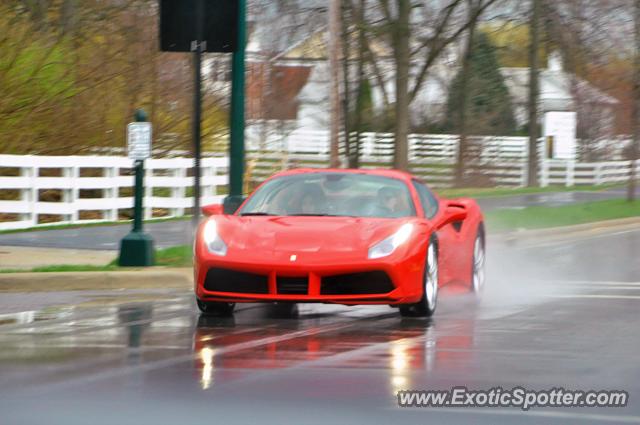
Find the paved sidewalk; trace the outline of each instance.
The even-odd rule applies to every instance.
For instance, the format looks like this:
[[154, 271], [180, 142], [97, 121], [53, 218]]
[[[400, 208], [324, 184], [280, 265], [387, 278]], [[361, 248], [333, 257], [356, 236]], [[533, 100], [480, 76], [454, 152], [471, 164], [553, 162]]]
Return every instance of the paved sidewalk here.
[[16, 273], [0, 273], [0, 293], [13, 292], [81, 291], [90, 290], [108, 290], [119, 291], [131, 289], [179, 289], [188, 290], [193, 288], [193, 270], [189, 268], [175, 268], [149, 267], [151, 268], [130, 269], [119, 271], [76, 272]]
[[118, 253], [114, 251], [82, 250], [74, 249], [60, 249], [44, 248], [9, 246], [0, 246], [0, 270], [13, 269], [21, 269], [28, 270], [37, 267], [56, 265], [91, 265], [102, 266], [108, 264], [117, 257]]

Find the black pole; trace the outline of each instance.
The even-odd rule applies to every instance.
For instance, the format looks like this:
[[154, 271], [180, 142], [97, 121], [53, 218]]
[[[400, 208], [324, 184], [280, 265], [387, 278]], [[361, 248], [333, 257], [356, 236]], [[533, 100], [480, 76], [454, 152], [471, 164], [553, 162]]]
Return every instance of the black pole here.
[[135, 187], [134, 210], [134, 220], [132, 232], [143, 232], [143, 217], [144, 181], [144, 160], [135, 160]]
[[193, 199], [193, 213], [192, 218], [194, 230], [198, 226], [200, 218], [201, 178], [201, 133], [202, 85], [201, 68], [203, 48], [203, 25], [204, 13], [202, 0], [198, 0], [196, 8], [197, 24], [197, 40], [192, 42], [194, 77], [194, 101], [193, 105], [194, 113], [192, 125], [194, 162], [193, 172], [194, 176]]

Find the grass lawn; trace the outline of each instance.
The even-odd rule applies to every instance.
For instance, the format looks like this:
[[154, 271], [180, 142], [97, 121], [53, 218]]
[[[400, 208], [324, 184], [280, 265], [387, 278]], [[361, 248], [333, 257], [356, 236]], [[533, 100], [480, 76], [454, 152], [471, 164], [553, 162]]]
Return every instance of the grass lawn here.
[[464, 197], [480, 198], [501, 197], [518, 195], [542, 193], [592, 191], [600, 191], [623, 186], [617, 185], [600, 185], [598, 186], [576, 186], [572, 187], [560, 186], [538, 187], [528, 188], [529, 187], [515, 188], [461, 188], [434, 190], [441, 196], [449, 198]]
[[156, 265], [170, 267], [192, 267], [193, 246], [189, 245], [183, 245], [159, 250], [156, 251]]
[[630, 203], [621, 199], [590, 202], [557, 207], [546, 207], [540, 206], [517, 209], [495, 210], [485, 214], [487, 227], [490, 232], [523, 229], [536, 229], [580, 224], [598, 221], [640, 216], [640, 201]]

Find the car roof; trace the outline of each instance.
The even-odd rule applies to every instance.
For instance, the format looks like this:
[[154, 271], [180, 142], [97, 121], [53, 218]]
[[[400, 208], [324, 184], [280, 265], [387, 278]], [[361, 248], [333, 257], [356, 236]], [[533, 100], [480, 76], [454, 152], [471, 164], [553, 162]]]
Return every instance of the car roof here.
[[334, 173], [361, 174], [386, 177], [391, 178], [398, 179], [408, 183], [412, 180], [413, 176], [409, 173], [403, 171], [391, 169], [347, 169], [325, 168], [299, 168], [283, 171], [275, 174], [273, 177], [314, 173]]

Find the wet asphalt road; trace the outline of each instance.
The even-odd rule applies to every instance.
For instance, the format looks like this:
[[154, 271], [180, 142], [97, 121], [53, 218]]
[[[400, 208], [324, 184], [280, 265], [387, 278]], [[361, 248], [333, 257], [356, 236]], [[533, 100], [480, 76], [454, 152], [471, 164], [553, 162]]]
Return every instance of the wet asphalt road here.
[[[538, 246], [489, 246], [488, 288], [480, 302], [457, 288], [450, 288], [441, 298], [434, 319], [401, 319], [391, 307], [346, 307], [326, 305], [301, 305], [298, 317], [279, 317], [273, 306], [243, 305], [233, 319], [214, 319], [198, 316], [190, 294], [163, 290], [99, 293], [72, 293], [51, 300], [46, 294], [13, 295], [12, 305], [23, 298], [23, 306], [33, 305], [33, 311], [0, 315], [0, 425], [61, 424], [268, 424], [427, 423], [447, 424], [550, 423], [567, 424], [640, 423], [640, 230], [605, 236]], [[455, 385], [478, 389], [523, 387], [536, 390], [558, 387], [578, 390], [601, 389], [629, 391], [629, 406], [617, 408], [535, 408], [525, 412], [511, 408], [398, 408], [395, 392], [400, 389], [449, 389]]]
[[[0, 246], [23, 246], [53, 248], [105, 250], [118, 250], [120, 241], [131, 229], [130, 223], [121, 225], [102, 226], [56, 230], [48, 230], [18, 233], [0, 234]], [[535, 194], [479, 199], [478, 202], [484, 211], [506, 208], [522, 208], [532, 206], [560, 206], [583, 202], [623, 198], [627, 195], [624, 188], [620, 188], [597, 192], [566, 192]], [[151, 223], [145, 224], [145, 231], [153, 236], [157, 248], [163, 248], [191, 243], [192, 226], [190, 221], [167, 221], [169, 222]], [[640, 187], [638, 191], [640, 197]]]

